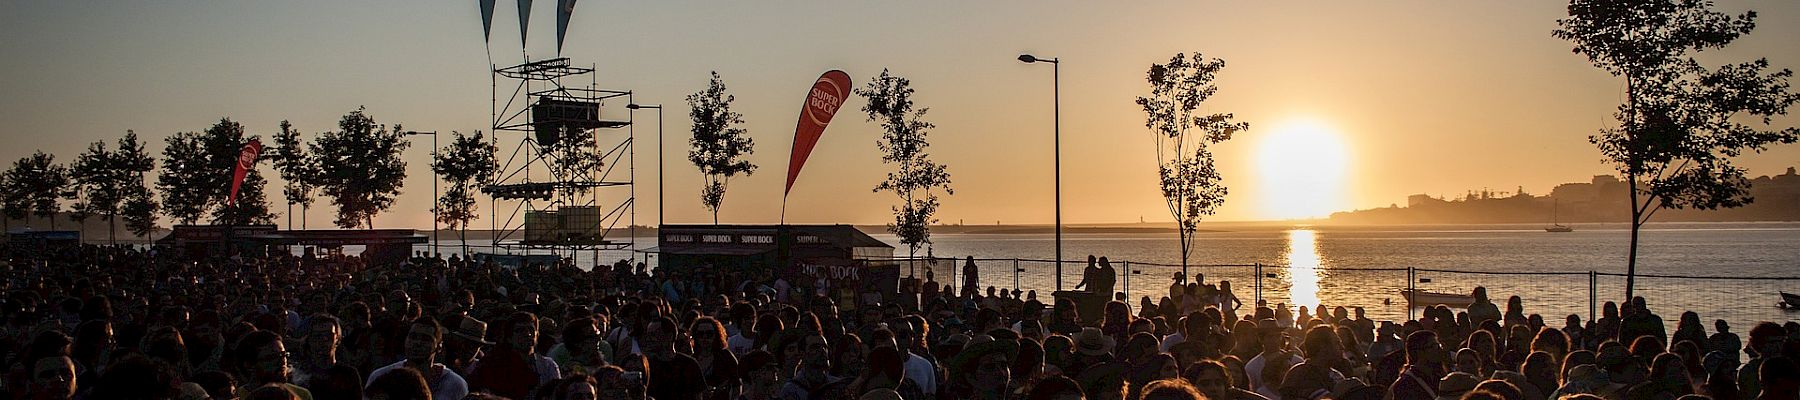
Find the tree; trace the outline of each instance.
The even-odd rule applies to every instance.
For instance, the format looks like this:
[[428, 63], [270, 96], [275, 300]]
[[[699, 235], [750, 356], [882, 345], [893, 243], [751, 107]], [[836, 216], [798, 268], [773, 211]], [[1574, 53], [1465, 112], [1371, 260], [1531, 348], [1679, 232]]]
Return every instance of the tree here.
[[163, 153], [163, 167], [158, 176], [155, 184], [161, 193], [161, 204], [169, 216], [176, 222], [182, 224], [193, 224], [206, 212], [217, 186], [227, 183], [218, 178], [228, 174], [212, 169], [203, 146], [200, 134], [195, 132], [179, 132], [166, 138]]
[[99, 215], [109, 222], [109, 241], [116, 244], [116, 237], [113, 232], [114, 220], [123, 202], [124, 193], [120, 190], [125, 180], [124, 173], [115, 170], [116, 157], [112, 151], [108, 150], [104, 141], [95, 141], [71, 164], [72, 180], [73, 185], [68, 192], [70, 198], [76, 202], [71, 205], [78, 221], [85, 221], [88, 216]]
[[[119, 140], [113, 159], [114, 169], [119, 172], [121, 181], [118, 188], [122, 202], [117, 216], [125, 219], [127, 230], [137, 236], [145, 237], [154, 230], [158, 206], [145, 180], [147, 174], [155, 168], [155, 161], [149, 154], [135, 132], [128, 130], [127, 135]], [[109, 224], [109, 236], [112, 229]]]
[[433, 171], [444, 179], [450, 186], [441, 197], [436, 200], [438, 220], [453, 229], [460, 229], [460, 238], [466, 248], [468, 223], [478, 217], [474, 193], [491, 183], [498, 168], [496, 156], [497, 148], [485, 139], [479, 130], [471, 137], [452, 131], [453, 137], [450, 145], [439, 150], [434, 158], [432, 166]]
[[14, 179], [16, 174], [11, 169], [4, 173], [0, 173], [0, 220], [5, 220], [5, 230], [10, 231], [10, 222], [15, 219], [25, 219], [29, 210], [28, 197], [24, 187]]
[[[270, 224], [274, 218], [263, 192], [265, 182], [257, 168], [249, 169], [240, 187], [238, 200], [234, 203], [229, 202], [229, 190], [240, 152], [248, 140], [256, 140], [256, 136], [245, 137], [243, 126], [227, 118], [223, 118], [202, 133], [188, 132], [177, 133], [165, 139], [164, 166], [157, 178], [156, 186], [162, 193], [162, 206], [173, 219], [184, 224], [193, 224], [203, 216], [210, 216], [212, 224]], [[257, 159], [264, 159], [269, 156], [265, 153]]]
[[1151, 87], [1150, 96], [1135, 99], [1146, 115], [1145, 124], [1154, 136], [1158, 166], [1159, 185], [1169, 211], [1177, 223], [1183, 269], [1186, 274], [1197, 226], [1204, 217], [1211, 215], [1224, 203], [1228, 190], [1221, 179], [1209, 146], [1229, 140], [1235, 133], [1250, 129], [1249, 123], [1234, 121], [1231, 113], [1203, 114], [1197, 109], [1219, 90], [1213, 82], [1226, 63], [1219, 58], [1207, 58], [1197, 51], [1191, 57], [1181, 53], [1174, 55], [1167, 64], [1154, 64], [1148, 69], [1146, 78]]
[[399, 125], [390, 131], [365, 112], [366, 108], [361, 107], [341, 117], [338, 131], [322, 133], [309, 147], [318, 165], [316, 186], [339, 208], [334, 223], [341, 228], [373, 227], [373, 216], [392, 206], [403, 185], [407, 164], [400, 156], [411, 144], [402, 138]]
[[305, 230], [307, 212], [314, 199], [312, 195], [316, 188], [318, 167], [299, 137], [299, 133], [288, 120], [280, 122], [280, 131], [272, 137], [274, 144], [270, 150], [272, 163], [284, 183], [283, 194], [288, 206], [288, 227], [292, 230], [293, 218], [292, 207], [299, 204], [302, 210], [300, 216], [302, 226]]
[[1632, 216], [1625, 297], [1633, 297], [1640, 228], [1659, 210], [1667, 208], [1715, 209], [1736, 207], [1751, 203], [1745, 171], [1730, 161], [1745, 152], [1760, 152], [1773, 144], [1790, 144], [1800, 140], [1800, 129], [1772, 127], [1772, 116], [1784, 114], [1800, 97], [1789, 90], [1790, 69], [1769, 72], [1769, 61], [1762, 59], [1710, 68], [1693, 59], [1694, 53], [1721, 48], [1755, 29], [1754, 10], [1733, 16], [1712, 9], [1710, 0], [1574, 0], [1568, 5], [1569, 18], [1559, 19], [1555, 37], [1573, 42], [1573, 53], [1585, 55], [1594, 66], [1625, 80], [1626, 98], [1614, 115], [1620, 126], [1604, 128], [1588, 138], [1632, 187], [1628, 192]]
[[121, 216], [124, 220], [128, 231], [134, 235], [147, 239], [149, 235], [155, 231], [156, 227], [157, 213], [160, 207], [146, 185], [141, 184], [130, 187], [122, 207]]
[[54, 156], [37, 150], [33, 155], [18, 159], [12, 168], [6, 174], [6, 180], [12, 184], [12, 188], [16, 193], [18, 204], [36, 216], [49, 219], [51, 231], [56, 229], [55, 217], [61, 210], [60, 200], [65, 196], [66, 189], [69, 185], [68, 169], [64, 166], [55, 163]]
[[118, 150], [109, 150], [103, 141], [95, 141], [70, 165], [72, 185], [67, 193], [73, 202], [72, 209], [77, 220], [84, 221], [90, 216], [99, 216], [108, 222], [108, 240], [116, 244], [116, 221], [129, 197], [141, 191], [147, 192], [143, 182], [143, 175], [154, 168], [154, 161], [147, 153], [134, 131], [128, 131], [125, 136], [118, 139]]
[[714, 224], [718, 224], [718, 214], [730, 178], [740, 174], [747, 176], [752, 175], [757, 167], [745, 158], [754, 153], [752, 140], [745, 129], [735, 126], [744, 123], [742, 115], [729, 109], [736, 97], [726, 93], [726, 87], [716, 70], [711, 76], [708, 88], [686, 97], [693, 123], [689, 159], [705, 177], [701, 198], [703, 203], [712, 214]]
[[896, 219], [886, 227], [908, 246], [909, 255], [915, 255], [919, 248], [930, 243], [929, 225], [938, 222], [933, 217], [940, 204], [934, 189], [941, 189], [948, 195], [954, 195], [947, 167], [931, 160], [927, 151], [928, 144], [927, 133], [936, 126], [923, 120], [929, 109], [924, 107], [916, 107], [912, 97], [915, 91], [907, 78], [892, 75], [885, 68], [880, 75], [854, 92], [867, 100], [862, 108], [869, 121], [877, 121], [883, 128], [883, 135], [877, 142], [877, 147], [883, 154], [883, 164], [895, 164], [895, 171], [888, 173], [886, 179], [873, 188], [874, 192], [888, 191], [897, 196], [901, 204], [891, 208]]

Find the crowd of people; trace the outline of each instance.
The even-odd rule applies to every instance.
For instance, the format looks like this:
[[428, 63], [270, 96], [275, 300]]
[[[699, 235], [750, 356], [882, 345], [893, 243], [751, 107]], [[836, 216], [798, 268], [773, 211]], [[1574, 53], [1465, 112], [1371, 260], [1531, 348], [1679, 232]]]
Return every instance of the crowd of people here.
[[1502, 309], [1476, 287], [1477, 302], [1464, 309], [1429, 306], [1416, 321], [1371, 321], [1357, 308], [1240, 303], [1225, 283], [1178, 276], [1165, 300], [1107, 301], [1099, 315], [1083, 315], [1075, 302], [972, 287], [939, 290], [933, 277], [848, 303], [773, 276], [735, 271], [653, 271], [627, 261], [584, 270], [567, 263], [506, 268], [488, 260], [417, 255], [405, 261], [374, 264], [352, 257], [250, 256], [212, 257], [171, 249], [83, 245], [58, 249], [9, 250], [5, 258], [0, 351], [8, 368], [0, 382], [0, 395], [13, 399], [609, 399], [706, 400], [821, 399], [1115, 399], [1144, 400], [1345, 399], [1800, 399], [1800, 324], [1757, 323], [1743, 340], [1722, 320], [1709, 333], [1696, 313], [1682, 312], [1672, 335], [1642, 297], [1606, 306], [1603, 317], [1587, 322], [1572, 314], [1555, 327], [1511, 297]]

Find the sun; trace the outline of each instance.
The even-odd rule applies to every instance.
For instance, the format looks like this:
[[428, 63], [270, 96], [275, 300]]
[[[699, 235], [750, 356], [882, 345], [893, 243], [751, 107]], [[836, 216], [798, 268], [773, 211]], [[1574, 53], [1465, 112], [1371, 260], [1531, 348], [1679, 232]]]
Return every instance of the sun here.
[[1341, 135], [1327, 125], [1316, 120], [1298, 119], [1279, 124], [1266, 135], [1260, 135], [1255, 153], [1255, 171], [1258, 178], [1254, 185], [1260, 216], [1270, 219], [1305, 219], [1327, 217], [1331, 212], [1343, 210], [1347, 175], [1350, 160], [1348, 147]]

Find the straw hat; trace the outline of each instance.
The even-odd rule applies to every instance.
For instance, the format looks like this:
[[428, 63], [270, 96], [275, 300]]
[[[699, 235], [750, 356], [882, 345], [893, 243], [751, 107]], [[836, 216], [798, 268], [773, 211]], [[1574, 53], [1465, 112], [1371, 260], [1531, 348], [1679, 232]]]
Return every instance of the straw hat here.
[[463, 316], [458, 324], [450, 333], [460, 338], [485, 345], [492, 345], [496, 343], [485, 340], [485, 336], [488, 324], [473, 317]]
[[1464, 372], [1454, 372], [1445, 376], [1439, 380], [1437, 389], [1438, 399], [1457, 399], [1469, 391], [1475, 388], [1479, 383], [1480, 379], [1471, 374]]
[[1115, 340], [1103, 333], [1100, 329], [1093, 327], [1084, 327], [1073, 339], [1076, 351], [1081, 354], [1093, 356], [1099, 356], [1111, 353], [1115, 345]]

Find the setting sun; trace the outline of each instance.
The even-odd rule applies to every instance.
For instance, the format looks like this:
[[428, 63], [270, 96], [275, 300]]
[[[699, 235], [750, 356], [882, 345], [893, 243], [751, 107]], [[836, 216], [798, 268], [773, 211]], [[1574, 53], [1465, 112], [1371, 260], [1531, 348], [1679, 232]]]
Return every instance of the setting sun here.
[[1255, 200], [1260, 206], [1261, 217], [1275, 219], [1299, 219], [1324, 217], [1345, 206], [1346, 170], [1349, 165], [1349, 149], [1340, 134], [1324, 124], [1313, 120], [1295, 120], [1282, 123], [1258, 138], [1255, 156]]

